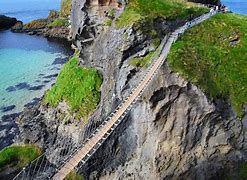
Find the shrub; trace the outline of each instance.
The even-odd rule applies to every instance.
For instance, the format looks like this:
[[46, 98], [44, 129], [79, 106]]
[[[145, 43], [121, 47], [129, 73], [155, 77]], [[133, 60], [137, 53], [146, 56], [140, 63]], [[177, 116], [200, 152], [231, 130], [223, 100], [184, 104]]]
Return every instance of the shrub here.
[[63, 27], [68, 26], [68, 20], [64, 18], [59, 18], [54, 20], [46, 26], [50, 27]]
[[129, 64], [130, 64], [137, 67], [146, 67], [150, 64], [153, 59], [155, 55], [155, 52], [153, 51], [151, 52], [149, 52], [146, 56], [142, 57], [134, 58], [130, 60]]
[[65, 180], [84, 180], [83, 176], [79, 174], [74, 171], [71, 172], [66, 176]]
[[20, 169], [27, 165], [28, 164], [36, 158], [41, 155], [41, 151], [37, 146], [33, 145], [24, 145], [20, 146], [15, 145], [7, 147], [0, 151], [0, 171], [4, 170], [6, 167], [10, 167]]
[[55, 10], [51, 10], [49, 13], [48, 19], [51, 20], [53, 20], [59, 18], [59, 12]]
[[112, 20], [110, 19], [106, 19], [103, 24], [106, 26], [112, 26]]
[[24, 27], [27, 28], [34, 28], [35, 29], [42, 28], [46, 26], [47, 26], [47, 19], [37, 19], [39, 20], [34, 20], [29, 23], [25, 24]]
[[61, 5], [60, 13], [60, 17], [68, 17], [70, 15], [71, 9], [71, 0], [62, 0]]

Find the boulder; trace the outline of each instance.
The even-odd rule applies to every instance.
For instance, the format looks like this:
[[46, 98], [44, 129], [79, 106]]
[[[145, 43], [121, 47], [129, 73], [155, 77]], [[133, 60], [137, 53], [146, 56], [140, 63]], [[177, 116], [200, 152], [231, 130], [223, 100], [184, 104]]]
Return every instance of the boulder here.
[[4, 15], [0, 15], [0, 30], [4, 29], [8, 29], [15, 25], [17, 23], [17, 19], [15, 18], [8, 17]]
[[21, 31], [23, 28], [23, 22], [21, 21], [17, 21], [17, 23], [13, 26], [11, 28], [12, 31], [17, 32]]

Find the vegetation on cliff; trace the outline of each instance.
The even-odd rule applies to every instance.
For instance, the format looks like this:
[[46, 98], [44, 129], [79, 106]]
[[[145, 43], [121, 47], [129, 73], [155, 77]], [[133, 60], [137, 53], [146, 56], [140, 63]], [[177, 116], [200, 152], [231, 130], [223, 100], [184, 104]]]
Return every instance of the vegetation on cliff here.
[[34, 20], [24, 25], [25, 28], [28, 28], [37, 29], [46, 27], [48, 22], [48, 19], [36, 19], [38, 20]]
[[116, 21], [116, 24], [118, 28], [129, 26], [137, 22], [144, 20], [152, 20], [159, 17], [162, 17], [168, 20], [183, 19], [185, 19], [192, 15], [197, 16], [204, 13], [208, 11], [208, 9], [203, 7], [199, 7], [199, 6], [193, 3], [190, 3], [185, 0], [156, 0], [155, 2], [148, 0], [130, 0], [125, 10]]
[[55, 84], [45, 95], [44, 102], [54, 107], [64, 100], [67, 102], [71, 109], [71, 111], [77, 114], [81, 117], [87, 118], [96, 108], [100, 100], [100, 90], [102, 82], [102, 76], [96, 69], [92, 68], [83, 68], [78, 65], [78, 57], [74, 55], [67, 64], [65, 64], [60, 73]]
[[25, 145], [19, 146], [15, 145], [7, 147], [0, 151], [0, 171], [2, 171], [6, 169], [7, 168], [14, 168], [18, 170], [19, 170], [28, 164], [40, 155], [41, 155], [41, 151], [37, 146], [28, 144], [30, 145]]
[[58, 18], [54, 20], [47, 25], [49, 27], [59, 27], [68, 26], [68, 20], [65, 18]]
[[218, 97], [229, 99], [235, 111], [239, 116], [243, 116], [243, 106], [247, 101], [247, 52], [247, 17], [234, 14], [220, 14], [191, 29], [176, 42], [172, 49], [168, 58], [168, 62], [173, 69], [200, 87], [213, 98], [220, 98]]
[[66, 176], [65, 180], [84, 180], [84, 177], [83, 176], [79, 174], [74, 171], [72, 171]]
[[60, 17], [68, 17], [70, 15], [71, 9], [71, 0], [62, 0], [61, 3], [60, 13]]

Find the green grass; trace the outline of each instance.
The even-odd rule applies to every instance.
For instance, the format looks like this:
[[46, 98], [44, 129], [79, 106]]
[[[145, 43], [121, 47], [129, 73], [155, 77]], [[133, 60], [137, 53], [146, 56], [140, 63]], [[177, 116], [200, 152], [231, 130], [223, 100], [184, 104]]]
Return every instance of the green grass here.
[[68, 26], [68, 20], [64, 18], [58, 18], [54, 20], [46, 26], [50, 27], [63, 27]]
[[84, 180], [84, 177], [81, 175], [80, 175], [74, 171], [72, 171], [66, 176], [65, 180]]
[[246, 162], [244, 164], [243, 162], [240, 166], [239, 177], [239, 179], [247, 179], [247, 162]]
[[142, 67], [147, 68], [156, 57], [157, 59], [160, 52], [161, 52], [161, 48], [160, 47], [158, 48], [155, 49], [157, 50], [149, 52], [148, 54], [143, 57], [134, 58], [129, 61], [129, 64], [132, 65], [136, 67], [142, 68], [144, 68]]
[[134, 66], [137, 67], [148, 67], [148, 66], [152, 61], [153, 57], [155, 53], [154, 51], [150, 52], [145, 56], [143, 57], [134, 58], [129, 61], [129, 64]]
[[40, 155], [41, 155], [41, 151], [37, 146], [33, 145], [26, 145], [18, 146], [15, 145], [7, 147], [0, 151], [0, 171], [1, 171], [8, 167], [20, 169], [27, 165], [28, 164]]
[[60, 13], [60, 17], [62, 17], [66, 18], [70, 15], [71, 9], [71, 0], [62, 0], [61, 3]]
[[119, 28], [130, 26], [137, 22], [151, 20], [155, 19], [159, 17], [162, 17], [169, 20], [180, 19], [184, 19], [190, 16], [191, 15], [199, 15], [204, 13], [208, 11], [208, 9], [206, 8], [198, 7], [200, 6], [193, 4], [195, 3], [190, 3], [185, 0], [156, 0], [152, 1], [148, 0], [130, 0], [125, 10], [116, 21], [116, 26]]
[[[180, 40], [176, 42], [172, 49], [168, 58], [168, 62], [173, 69], [183, 75], [187, 79], [191, 81], [200, 87], [212, 98], [224, 98], [229, 99], [235, 111], [240, 118], [243, 114], [243, 104], [247, 102], [247, 26], [247, 17], [233, 14], [220, 14], [189, 30]], [[232, 39], [238, 39], [238, 44], [235, 45], [229, 44]]]
[[68, 63], [65, 64], [60, 73], [55, 84], [45, 95], [44, 102], [54, 107], [58, 106], [58, 103], [64, 100], [67, 102], [72, 112], [77, 113], [78, 117], [82, 117], [87, 118], [96, 108], [100, 100], [100, 89], [102, 82], [102, 76], [96, 69], [92, 68], [83, 68], [78, 65], [78, 58], [79, 57], [75, 56], [70, 59]]
[[114, 8], [109, 11], [109, 16], [111, 17], [115, 17], [116, 12], [116, 8], [115, 10]]
[[110, 19], [106, 19], [103, 24], [106, 26], [112, 26], [113, 21]]
[[26, 24], [24, 24], [24, 27], [27, 28], [34, 28], [34, 29], [38, 28], [42, 28], [46, 26], [47, 26], [47, 19], [36, 19], [38, 20], [34, 20]]

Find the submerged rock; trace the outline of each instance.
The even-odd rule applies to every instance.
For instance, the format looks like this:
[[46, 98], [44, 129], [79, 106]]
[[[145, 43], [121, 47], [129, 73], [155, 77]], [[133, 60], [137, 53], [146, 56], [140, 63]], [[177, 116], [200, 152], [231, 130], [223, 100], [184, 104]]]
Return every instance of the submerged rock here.
[[16, 119], [20, 114], [21, 113], [13, 113], [15, 114], [6, 115], [2, 116], [0, 123], [0, 150], [7, 146], [11, 145], [14, 141], [14, 139], [18, 133], [19, 131], [19, 130], [18, 126], [15, 121]]
[[13, 105], [9, 105], [11, 106], [6, 106], [0, 107], [0, 109], [2, 112], [6, 112], [11, 111], [17, 106]]
[[58, 73], [53, 74], [49, 75], [43, 77], [43, 78], [48, 79], [54, 78], [58, 76]]
[[66, 57], [64, 58], [56, 58], [52, 64], [53, 65], [59, 65], [57, 64], [61, 65], [67, 62], [68, 60], [68, 58]]
[[33, 99], [32, 100], [32, 101], [24, 105], [24, 107], [30, 108], [31, 107], [36, 105], [40, 102], [41, 98], [37, 98], [37, 97]]
[[35, 90], [40, 90], [46, 85], [40, 85], [36, 86], [32, 86], [28, 88], [28, 90], [37, 91]]

